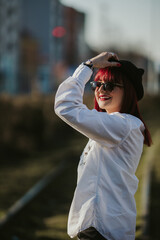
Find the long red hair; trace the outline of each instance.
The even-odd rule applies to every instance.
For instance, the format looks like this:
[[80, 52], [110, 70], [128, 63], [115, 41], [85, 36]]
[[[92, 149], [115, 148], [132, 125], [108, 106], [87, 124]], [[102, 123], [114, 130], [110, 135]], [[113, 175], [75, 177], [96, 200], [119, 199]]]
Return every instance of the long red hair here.
[[[101, 68], [97, 73], [94, 79], [94, 81], [102, 81], [106, 82], [108, 81], [112, 82], [121, 83], [124, 85], [124, 95], [122, 105], [120, 111], [122, 113], [127, 113], [132, 115], [140, 119], [143, 123], [145, 127], [144, 134], [144, 144], [148, 145], [146, 146], [151, 146], [152, 142], [151, 136], [149, 131], [140, 113], [140, 112], [137, 99], [136, 92], [132, 84], [125, 75], [121, 72], [120, 68], [116, 67], [108, 67], [106, 68]], [[101, 112], [106, 112], [105, 110], [100, 108], [95, 98], [94, 102], [95, 104], [94, 108], [98, 111]]]

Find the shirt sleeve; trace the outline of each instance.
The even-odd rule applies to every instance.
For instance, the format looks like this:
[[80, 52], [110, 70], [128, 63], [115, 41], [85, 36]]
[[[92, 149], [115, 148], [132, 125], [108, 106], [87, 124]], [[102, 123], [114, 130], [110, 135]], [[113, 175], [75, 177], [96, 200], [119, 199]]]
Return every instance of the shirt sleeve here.
[[85, 65], [81, 64], [76, 70], [73, 75], [63, 82], [59, 87], [56, 94], [55, 99], [55, 113], [64, 121], [75, 129], [89, 138], [96, 141], [105, 146], [112, 147], [119, 144], [126, 138], [129, 133], [130, 129], [130, 125], [128, 119], [125, 115], [119, 113], [109, 114], [105, 112], [99, 112], [95, 109], [89, 110], [86, 105], [83, 104], [83, 95], [86, 82], [89, 81], [92, 74], [92, 70]]

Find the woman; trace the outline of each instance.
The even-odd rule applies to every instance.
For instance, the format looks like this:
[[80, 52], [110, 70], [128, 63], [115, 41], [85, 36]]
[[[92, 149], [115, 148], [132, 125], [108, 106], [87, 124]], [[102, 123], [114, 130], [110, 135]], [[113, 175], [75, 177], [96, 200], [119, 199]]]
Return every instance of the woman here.
[[[135, 239], [136, 214], [136, 206], [134, 196], [138, 186], [138, 180], [135, 174], [143, 149], [143, 143], [151, 146], [151, 138], [148, 130], [139, 112], [137, 101], [143, 97], [142, 75], [144, 71], [138, 68], [129, 61], [119, 60], [116, 54], [108, 52], [104, 52], [80, 65], [76, 70], [71, 78], [70, 77], [60, 85], [55, 98], [55, 111], [58, 116], [68, 124], [89, 138], [89, 141], [82, 154], [78, 167], [78, 176], [77, 185], [69, 214], [68, 225], [68, 233], [71, 238], [78, 236], [79, 239], [94, 239], [98, 240], [102, 239], [115, 240], [131, 240]], [[91, 84], [95, 94], [95, 109], [89, 110], [82, 102], [85, 84], [89, 81], [94, 67], [99, 69], [94, 80]]]

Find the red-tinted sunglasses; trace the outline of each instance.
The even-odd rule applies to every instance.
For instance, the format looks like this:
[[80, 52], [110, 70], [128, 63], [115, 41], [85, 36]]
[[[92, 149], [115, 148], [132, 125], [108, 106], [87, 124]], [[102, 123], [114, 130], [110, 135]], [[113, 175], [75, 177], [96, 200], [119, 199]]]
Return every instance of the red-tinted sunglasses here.
[[121, 84], [112, 82], [106, 82], [106, 83], [95, 81], [91, 81], [93, 82], [90, 82], [92, 90], [95, 91], [95, 90], [98, 86], [99, 89], [102, 85], [103, 86], [103, 90], [106, 91], [111, 91], [109, 92], [113, 91], [116, 86], [121, 87], [125, 87]]

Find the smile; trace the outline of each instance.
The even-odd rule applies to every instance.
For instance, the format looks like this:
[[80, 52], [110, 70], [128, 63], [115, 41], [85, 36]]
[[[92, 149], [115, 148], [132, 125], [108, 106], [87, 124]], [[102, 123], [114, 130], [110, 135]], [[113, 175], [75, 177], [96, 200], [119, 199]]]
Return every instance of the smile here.
[[104, 95], [100, 95], [99, 98], [99, 100], [104, 101], [110, 100], [111, 98], [111, 97]]

